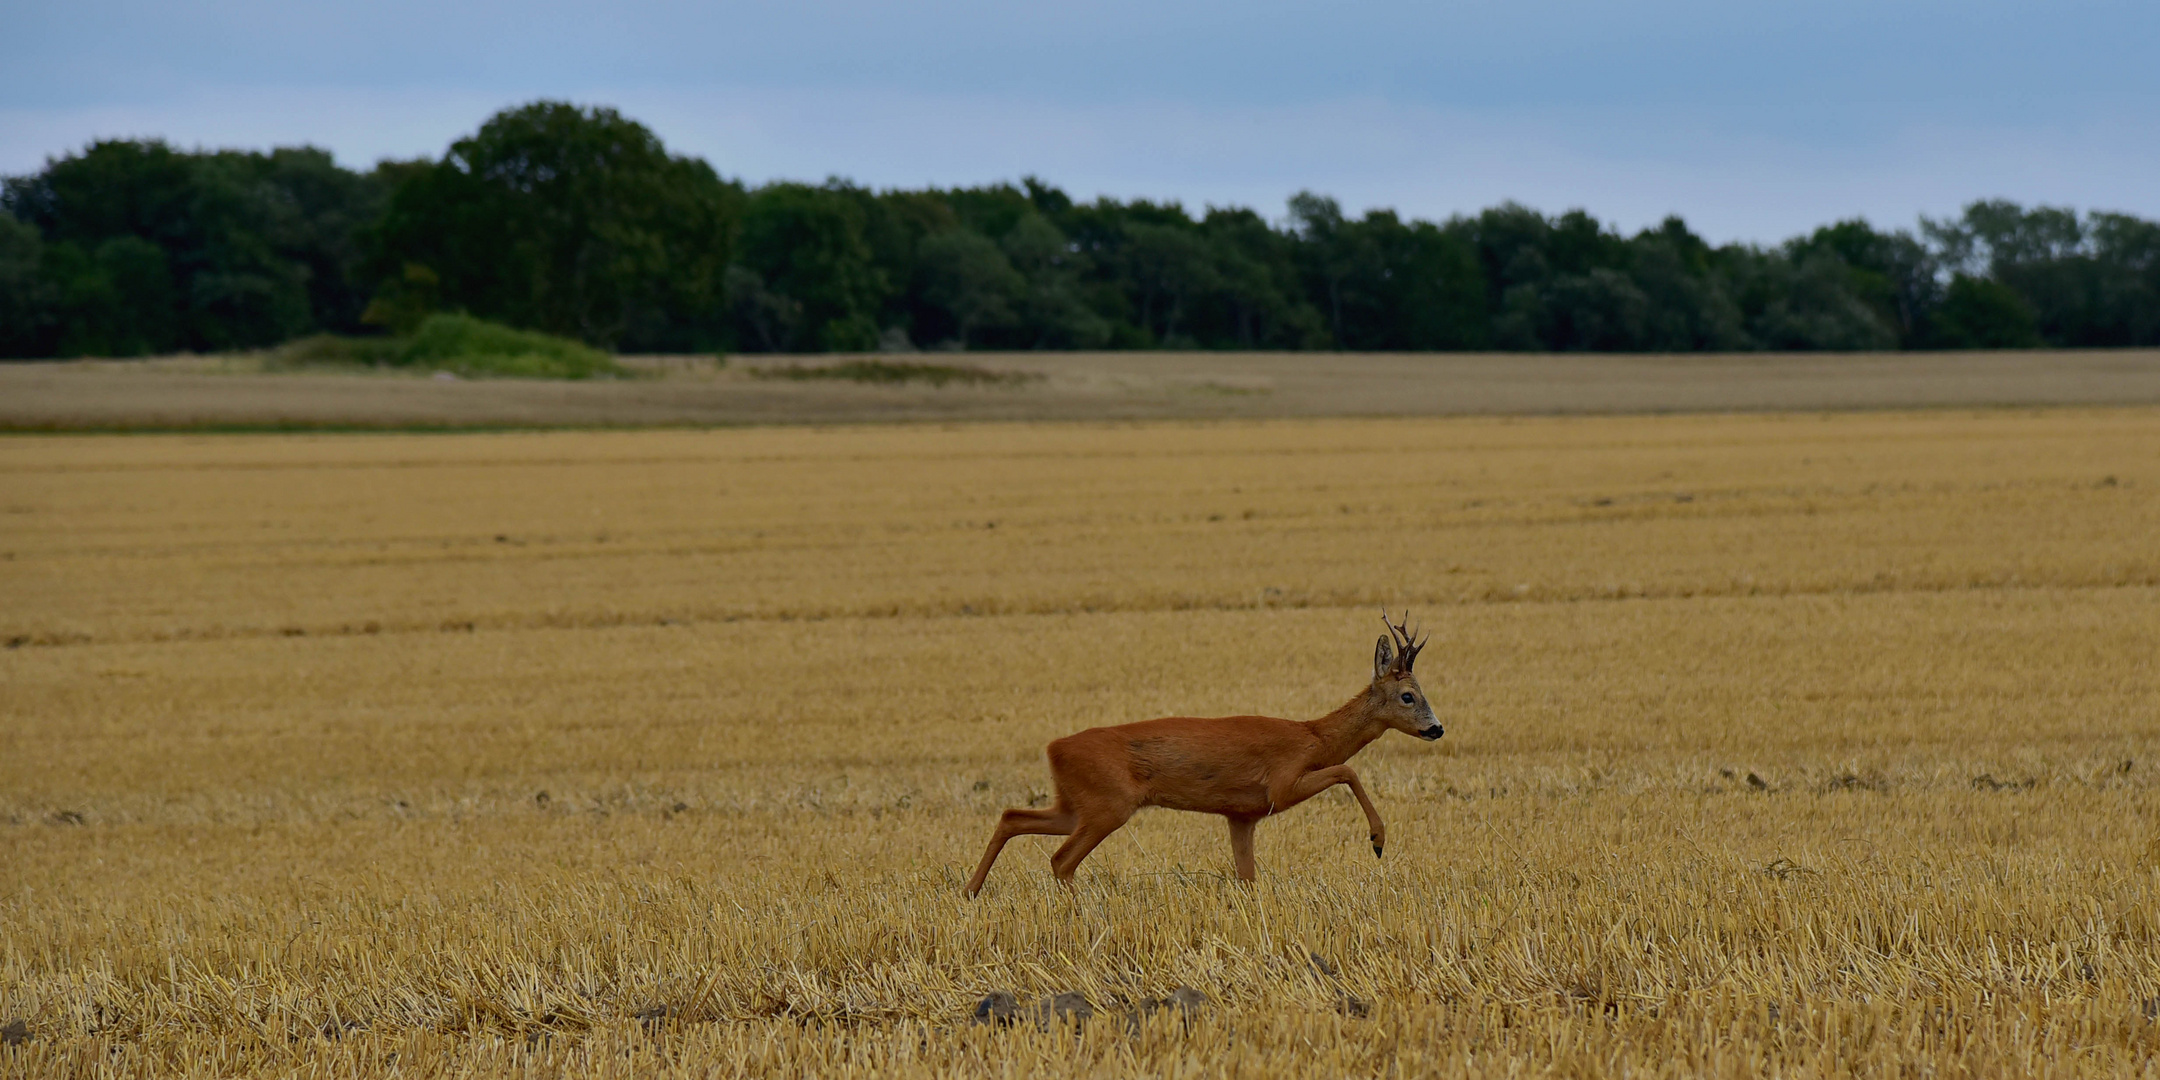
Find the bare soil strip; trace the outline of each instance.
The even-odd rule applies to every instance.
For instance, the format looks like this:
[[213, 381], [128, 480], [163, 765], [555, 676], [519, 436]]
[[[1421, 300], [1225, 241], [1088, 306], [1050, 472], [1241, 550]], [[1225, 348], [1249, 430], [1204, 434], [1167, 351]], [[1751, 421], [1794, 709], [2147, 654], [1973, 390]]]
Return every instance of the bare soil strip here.
[[1671, 413], [2160, 404], [2160, 350], [1913, 354], [1651, 355], [1159, 353], [966, 354], [970, 367], [1038, 377], [1003, 385], [873, 385], [845, 381], [758, 378], [761, 368], [843, 363], [851, 357], [755, 357], [723, 365], [704, 358], [626, 358], [646, 378], [618, 381], [449, 380], [405, 373], [265, 372], [259, 362], [226, 357], [0, 364], [0, 431], [239, 429], [640, 427], [980, 420], [1048, 420]]

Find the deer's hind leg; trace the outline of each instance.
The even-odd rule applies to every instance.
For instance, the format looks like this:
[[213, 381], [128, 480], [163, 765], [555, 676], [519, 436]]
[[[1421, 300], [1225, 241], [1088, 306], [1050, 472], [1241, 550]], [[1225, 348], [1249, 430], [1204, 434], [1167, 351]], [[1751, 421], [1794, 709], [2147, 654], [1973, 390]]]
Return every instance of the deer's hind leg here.
[[965, 896], [972, 897], [979, 893], [992, 867], [1007, 841], [1014, 836], [1031, 834], [1068, 835], [1074, 831], [1075, 817], [1061, 798], [1051, 809], [1012, 808], [1004, 811], [982, 858], [964, 891]]
[[1127, 822], [1143, 803], [1144, 793], [1132, 778], [1124, 755], [1078, 741], [1096, 733], [1092, 732], [1051, 744], [1051, 767], [1060, 805], [1070, 807], [1075, 821], [1069, 838], [1050, 858], [1054, 879], [1069, 886], [1077, 868], [1100, 842]]
[[1123, 825], [1131, 816], [1133, 808], [1110, 808], [1106, 807], [1081, 817], [1073, 829], [1069, 838], [1050, 858], [1054, 878], [1062, 883], [1070, 885], [1077, 867], [1100, 842]]

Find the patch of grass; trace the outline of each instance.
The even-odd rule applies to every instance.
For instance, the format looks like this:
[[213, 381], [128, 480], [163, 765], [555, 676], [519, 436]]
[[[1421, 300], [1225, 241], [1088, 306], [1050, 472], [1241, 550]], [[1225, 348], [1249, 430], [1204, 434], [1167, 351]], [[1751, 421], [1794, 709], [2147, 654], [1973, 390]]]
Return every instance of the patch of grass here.
[[266, 370], [332, 367], [379, 367], [398, 365], [398, 352], [403, 343], [402, 339], [386, 337], [351, 337], [328, 334], [317, 334], [287, 342], [270, 351], [263, 360]]
[[1043, 375], [1025, 372], [1000, 371], [967, 365], [941, 364], [876, 360], [857, 360], [831, 365], [791, 365], [752, 369], [757, 378], [805, 381], [836, 380], [873, 384], [894, 385], [921, 382], [940, 387], [950, 384], [970, 385], [1013, 386], [1041, 380]]
[[325, 334], [299, 339], [273, 350], [267, 361], [270, 366], [288, 368], [319, 367], [394, 367], [447, 371], [468, 377], [579, 379], [622, 376], [629, 373], [608, 354], [573, 340], [514, 328], [463, 314], [437, 314], [424, 321], [410, 337], [345, 337]]
[[575, 341], [532, 331], [520, 330], [464, 315], [440, 314], [429, 317], [400, 350], [398, 364], [452, 371], [462, 375], [582, 379], [624, 373], [609, 354]]

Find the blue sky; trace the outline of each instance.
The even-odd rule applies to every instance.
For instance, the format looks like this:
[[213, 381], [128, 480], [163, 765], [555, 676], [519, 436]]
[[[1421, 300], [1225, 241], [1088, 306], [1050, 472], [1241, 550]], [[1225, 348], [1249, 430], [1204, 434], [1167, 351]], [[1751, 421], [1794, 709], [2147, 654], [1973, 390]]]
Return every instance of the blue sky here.
[[1677, 212], [1711, 238], [1772, 241], [1845, 216], [1902, 226], [1985, 196], [2160, 215], [2160, 4], [2141, 2], [1652, 2], [1622, 5], [1563, 0], [1461, 3], [1126, 2], [1054, 5], [926, 0], [909, 5], [807, 0], [791, 3], [319, 3], [0, 0], [0, 173], [23, 173], [98, 136], [162, 136], [185, 146], [321, 145], [360, 167], [386, 156], [435, 155], [498, 108], [542, 96], [615, 106], [652, 126], [671, 147], [748, 181], [842, 175], [876, 186], [964, 185], [1037, 174], [1073, 192], [1253, 206], [1274, 217], [1299, 188], [1434, 219], [1512, 199], [1552, 212], [1579, 206], [1630, 230]]

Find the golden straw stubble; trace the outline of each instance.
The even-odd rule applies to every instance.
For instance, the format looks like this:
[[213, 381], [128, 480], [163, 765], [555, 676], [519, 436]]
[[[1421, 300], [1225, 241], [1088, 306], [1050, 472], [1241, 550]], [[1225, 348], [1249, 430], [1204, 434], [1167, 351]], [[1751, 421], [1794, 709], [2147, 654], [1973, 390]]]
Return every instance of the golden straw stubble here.
[[[2160, 1042], [2154, 767], [2160, 764], [2160, 412], [2114, 412], [1026, 426], [420, 436], [12, 438], [0, 449], [0, 822], [0, 1075], [1151, 1075], [1884, 1072], [2115, 1074], [2149, 1070]], [[1096, 851], [1070, 894], [1046, 881], [1051, 838], [1016, 838], [979, 901], [958, 892], [1000, 809], [1045, 799], [1044, 742], [1083, 727], [1173, 713], [1318, 716], [1367, 677], [1380, 604], [1411, 609], [1435, 637], [1418, 666], [1449, 733], [1436, 745], [1386, 737], [1356, 760], [1390, 831], [1379, 861], [1350, 797], [1335, 791], [1259, 827], [1260, 883], [1237, 886], [1219, 820], [1144, 813]], [[1085, 1023], [971, 1023], [990, 992], [1088, 998]], [[1182, 986], [1207, 995], [1196, 1010], [1139, 1007]]]

